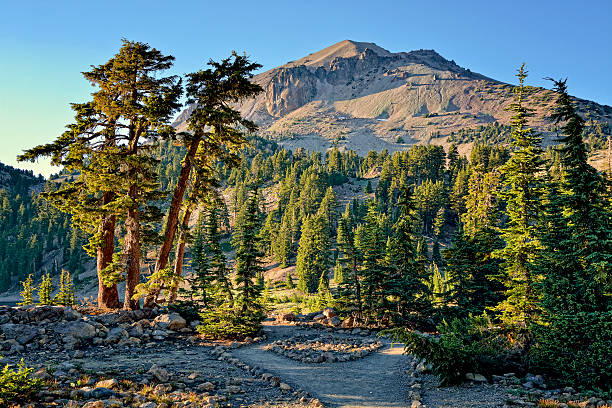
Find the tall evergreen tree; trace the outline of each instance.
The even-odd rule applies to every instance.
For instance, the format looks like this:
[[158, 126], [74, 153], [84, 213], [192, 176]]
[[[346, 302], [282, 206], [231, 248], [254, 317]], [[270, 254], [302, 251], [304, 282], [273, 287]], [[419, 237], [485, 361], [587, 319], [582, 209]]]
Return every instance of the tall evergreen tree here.
[[308, 293], [316, 293], [321, 278], [327, 281], [327, 275], [329, 271], [330, 246], [328, 225], [323, 215], [312, 215], [306, 217], [303, 224], [302, 233], [299, 245], [296, 266], [296, 273], [298, 277], [298, 289], [303, 292]]
[[497, 310], [501, 312], [501, 319], [509, 327], [525, 330], [529, 322], [538, 318], [538, 291], [536, 287], [539, 278], [534, 265], [541, 247], [537, 237], [536, 228], [541, 209], [541, 199], [544, 191], [542, 180], [543, 163], [540, 136], [528, 126], [528, 119], [533, 112], [525, 106], [526, 91], [524, 84], [527, 73], [523, 64], [518, 71], [519, 86], [514, 88], [515, 96], [514, 102], [510, 106], [510, 110], [514, 113], [511, 120], [513, 142], [512, 140], [513, 151], [511, 157], [501, 170], [504, 175], [504, 188], [501, 194], [507, 203], [508, 222], [501, 235], [506, 244], [504, 248], [496, 252], [496, 256], [503, 260], [503, 269], [501, 280], [506, 287], [506, 299], [497, 306]]
[[352, 307], [357, 307], [358, 318], [362, 318], [363, 314], [363, 309], [360, 266], [361, 262], [361, 255], [357, 247], [355, 240], [355, 232], [356, 228], [353, 211], [354, 206], [347, 205], [345, 211], [339, 220], [337, 241], [340, 252], [338, 260], [342, 268], [342, 279], [343, 283], [340, 286], [340, 294], [344, 301]]
[[238, 302], [241, 308], [241, 313], [252, 312], [257, 312], [261, 310], [259, 299], [261, 295], [261, 291], [254, 281], [258, 275], [263, 273], [262, 261], [263, 253], [259, 246], [259, 230], [261, 222], [258, 205], [258, 193], [256, 189], [251, 192], [243, 209], [240, 213], [236, 224], [233, 239], [233, 244], [236, 249], [236, 283], [239, 296]]
[[415, 242], [416, 238], [413, 232], [414, 218], [416, 217], [412, 193], [409, 187], [404, 187], [398, 203], [400, 210], [400, 215], [393, 227], [393, 234], [387, 246], [386, 253], [386, 261], [389, 267], [390, 275], [387, 279], [386, 293], [397, 300], [397, 318], [402, 322], [413, 320], [420, 320], [428, 316], [431, 306], [429, 299], [429, 290], [426, 284], [427, 274], [423, 260], [417, 257]]
[[[192, 193], [202, 196], [206, 194], [214, 183], [214, 166], [219, 159], [229, 166], [236, 165], [238, 161], [237, 150], [246, 143], [244, 129], [248, 132], [254, 132], [257, 127], [253, 122], [245, 119], [230, 105], [253, 96], [262, 91], [260, 85], [250, 82], [254, 71], [262, 66], [252, 62], [246, 57], [233, 52], [230, 57], [217, 62], [211, 60], [208, 64], [211, 68], [188, 74], [187, 89], [188, 103], [194, 106], [188, 121], [191, 132], [183, 134], [182, 139], [187, 151], [183, 160], [180, 172], [166, 219], [163, 242], [156, 261], [155, 272], [166, 267], [178, 224], [180, 208], [192, 168], [195, 165], [199, 188]], [[149, 295], [146, 302], [150, 305], [154, 299]]]
[[542, 295], [543, 321], [535, 327], [535, 346], [531, 354], [538, 364], [564, 381], [580, 387], [598, 387], [609, 391], [612, 380], [612, 375], [609, 369], [612, 365], [612, 345], [609, 340], [612, 335], [612, 297], [608, 295], [612, 290], [611, 276], [612, 264], [612, 231], [610, 210], [605, 207], [602, 197], [604, 182], [600, 175], [587, 163], [586, 149], [583, 139], [584, 121], [577, 113], [567, 92], [565, 81], [555, 81], [555, 88], [558, 94], [554, 117], [562, 126], [561, 150], [563, 167], [561, 183], [551, 182], [547, 196], [546, 207], [540, 228], [541, 240], [544, 246], [543, 255], [539, 263], [544, 279], [541, 285]]

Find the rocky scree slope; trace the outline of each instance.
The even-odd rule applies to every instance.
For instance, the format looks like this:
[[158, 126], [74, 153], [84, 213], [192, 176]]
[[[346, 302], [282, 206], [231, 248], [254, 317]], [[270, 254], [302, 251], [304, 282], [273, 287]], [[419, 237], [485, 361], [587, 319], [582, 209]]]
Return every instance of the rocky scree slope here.
[[[466, 69], [430, 50], [392, 53], [372, 43], [357, 42], [347, 40], [255, 76], [254, 80], [264, 88], [264, 92], [238, 106], [243, 115], [259, 124], [263, 135], [278, 140], [289, 149], [300, 148], [323, 151], [331, 147], [348, 148], [364, 154], [371, 150], [402, 150], [416, 143], [446, 144], [451, 133], [496, 123], [509, 125], [511, 113], [506, 110], [513, 98], [512, 86]], [[555, 135], [547, 116], [555, 99], [554, 92], [542, 88], [528, 87], [528, 103], [535, 110], [532, 125], [544, 134], [545, 143], [551, 143]], [[591, 123], [609, 126], [612, 122], [612, 107], [600, 105], [586, 100], [575, 99], [579, 109]], [[180, 130], [185, 130], [191, 108], [187, 108], [173, 124]]]

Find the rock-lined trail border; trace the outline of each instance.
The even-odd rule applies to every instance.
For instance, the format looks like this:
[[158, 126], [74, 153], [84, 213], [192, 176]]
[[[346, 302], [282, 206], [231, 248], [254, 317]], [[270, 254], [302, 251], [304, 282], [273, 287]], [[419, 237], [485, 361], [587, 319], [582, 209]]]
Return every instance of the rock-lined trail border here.
[[[265, 345], [276, 340], [292, 337], [298, 327], [266, 324], [265, 329], [269, 342], [262, 344], [255, 344], [232, 350], [232, 356], [249, 365], [259, 367], [264, 371], [276, 375], [293, 387], [304, 390], [310, 395], [318, 398], [326, 407], [363, 408], [385, 407], [389, 408], [410, 407], [413, 403], [414, 389], [408, 384], [415, 383], [405, 377], [410, 376], [411, 358], [403, 354], [403, 347], [385, 340], [383, 347], [376, 352], [354, 361], [314, 364], [303, 363], [274, 353], [265, 349]], [[304, 334], [312, 330], [314, 338], [320, 331], [309, 329], [302, 329]], [[344, 334], [336, 334], [341, 338]]]

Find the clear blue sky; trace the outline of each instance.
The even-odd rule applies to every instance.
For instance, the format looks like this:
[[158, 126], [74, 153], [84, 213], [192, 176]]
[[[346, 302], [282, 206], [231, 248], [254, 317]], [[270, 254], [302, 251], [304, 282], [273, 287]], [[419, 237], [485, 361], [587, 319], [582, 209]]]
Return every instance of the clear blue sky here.
[[[246, 53], [269, 69], [345, 39], [373, 42], [393, 52], [424, 48], [433, 49], [464, 67], [502, 81], [513, 83], [515, 70], [524, 60], [530, 73], [528, 84], [548, 86], [543, 77], [569, 77], [568, 86], [573, 95], [612, 106], [612, 1], [529, 0], [501, 1], [357, 1], [314, 0], [304, 1], [146, 1], [134, 0], [112, 1], [0, 1], [0, 162], [16, 165], [15, 157], [22, 149], [53, 140], [73, 118], [68, 103], [85, 101], [92, 89], [80, 74], [92, 64], [102, 64], [118, 50], [121, 38], [145, 42], [176, 57], [175, 73], [182, 74], [200, 68], [210, 58], [222, 58], [232, 50]], [[18, 165], [47, 175], [52, 171], [46, 163], [33, 166]]]

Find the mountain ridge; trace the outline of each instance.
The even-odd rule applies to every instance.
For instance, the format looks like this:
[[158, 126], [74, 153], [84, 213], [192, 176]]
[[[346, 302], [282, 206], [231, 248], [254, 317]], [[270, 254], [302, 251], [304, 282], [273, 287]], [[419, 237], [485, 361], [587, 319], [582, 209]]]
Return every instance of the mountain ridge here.
[[[414, 144], [447, 144], [454, 140], [467, 145], [474, 140], [458, 139], [457, 135], [465, 130], [509, 124], [511, 115], [507, 109], [513, 98], [513, 86], [471, 71], [443, 57], [434, 50], [420, 50], [393, 53], [373, 43], [345, 40], [257, 75], [253, 79], [265, 89], [255, 98], [241, 103], [238, 108], [244, 116], [258, 123], [261, 135], [275, 140], [291, 150], [299, 147], [322, 151], [332, 147], [351, 149], [363, 154], [371, 150], [403, 150]], [[543, 134], [545, 144], [552, 144], [557, 133], [553, 123], [547, 119], [554, 102], [554, 92], [543, 88], [527, 87], [528, 103], [535, 113], [530, 125]], [[592, 125], [596, 124], [609, 133], [612, 122], [612, 107], [574, 98], [579, 108]], [[184, 130], [190, 111], [188, 107], [173, 124], [180, 130]]]

